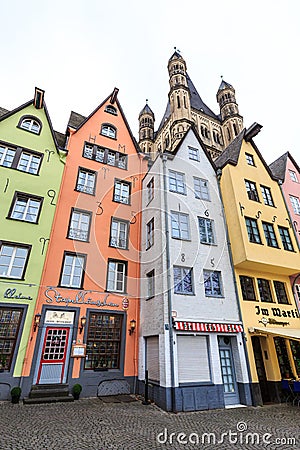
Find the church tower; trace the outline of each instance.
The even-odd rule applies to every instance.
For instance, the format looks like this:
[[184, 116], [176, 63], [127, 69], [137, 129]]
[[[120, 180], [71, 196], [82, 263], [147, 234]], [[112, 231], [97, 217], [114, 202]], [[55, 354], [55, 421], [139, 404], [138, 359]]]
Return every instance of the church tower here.
[[155, 155], [154, 148], [154, 127], [155, 117], [153, 112], [148, 105], [148, 100], [146, 100], [146, 104], [142, 110], [139, 115], [139, 145], [142, 151], [147, 154], [154, 160]]
[[243, 117], [239, 113], [238, 105], [235, 98], [235, 91], [232, 85], [231, 85], [223, 80], [222, 81], [219, 88], [217, 94], [217, 100], [219, 104], [220, 108], [220, 112], [222, 123], [224, 141], [225, 147], [238, 135], [243, 128]]

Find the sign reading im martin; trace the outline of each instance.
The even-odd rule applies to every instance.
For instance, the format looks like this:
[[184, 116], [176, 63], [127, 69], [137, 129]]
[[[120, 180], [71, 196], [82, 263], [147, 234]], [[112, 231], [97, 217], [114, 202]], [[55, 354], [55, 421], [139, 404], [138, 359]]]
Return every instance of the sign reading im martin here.
[[100, 293], [92, 294], [91, 291], [78, 291], [74, 297], [64, 297], [57, 289], [53, 288], [48, 288], [44, 293], [46, 299], [46, 303], [49, 304], [55, 303], [60, 304], [65, 304], [66, 306], [73, 305], [88, 305], [96, 307], [105, 308], [114, 307], [112, 308], [117, 308], [120, 306], [119, 304], [107, 301], [110, 294], [104, 292], [103, 297], [99, 298]]
[[177, 321], [173, 324], [176, 330], [185, 331], [211, 332], [222, 332], [226, 333], [231, 332], [243, 332], [243, 328], [242, 325], [236, 324], [227, 324], [211, 323], [193, 322]]

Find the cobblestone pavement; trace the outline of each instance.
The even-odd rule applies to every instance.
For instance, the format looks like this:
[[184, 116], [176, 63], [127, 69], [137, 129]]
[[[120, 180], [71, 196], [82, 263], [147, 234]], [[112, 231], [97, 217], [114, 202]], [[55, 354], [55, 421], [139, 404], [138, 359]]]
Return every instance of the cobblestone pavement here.
[[140, 400], [129, 403], [104, 403], [99, 399], [80, 399], [71, 403], [63, 403], [36, 405], [12, 404], [8, 402], [0, 402], [0, 450], [66, 450], [123, 450], [206, 449], [223, 450], [260, 449], [291, 450], [300, 449], [300, 408], [283, 404], [260, 407], [239, 408], [174, 414], [165, 412], [153, 405], [144, 406]]

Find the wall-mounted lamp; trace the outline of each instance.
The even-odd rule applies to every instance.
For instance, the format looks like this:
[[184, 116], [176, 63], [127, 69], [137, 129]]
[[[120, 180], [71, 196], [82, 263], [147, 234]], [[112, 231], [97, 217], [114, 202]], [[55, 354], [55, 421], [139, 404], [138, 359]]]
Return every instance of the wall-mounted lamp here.
[[129, 335], [130, 335], [135, 331], [136, 327], [136, 320], [132, 319], [130, 322], [130, 327], [128, 331], [129, 331]]
[[85, 327], [87, 319], [85, 316], [82, 316], [80, 319], [80, 327], [79, 329], [81, 335], [82, 332], [84, 327]]
[[34, 320], [34, 326], [33, 330], [35, 333], [37, 326], [38, 328], [40, 323], [41, 317], [41, 313], [40, 315], [39, 313], [35, 315]]

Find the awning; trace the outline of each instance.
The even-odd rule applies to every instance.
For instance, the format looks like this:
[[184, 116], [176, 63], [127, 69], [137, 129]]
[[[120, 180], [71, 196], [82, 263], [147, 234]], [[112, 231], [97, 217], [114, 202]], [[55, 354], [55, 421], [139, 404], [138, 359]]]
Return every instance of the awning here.
[[263, 327], [265, 328], [259, 327], [252, 327], [247, 329], [250, 331], [248, 332], [253, 333], [270, 334], [287, 338], [292, 339], [300, 340], [300, 329], [282, 328], [269, 328]]

